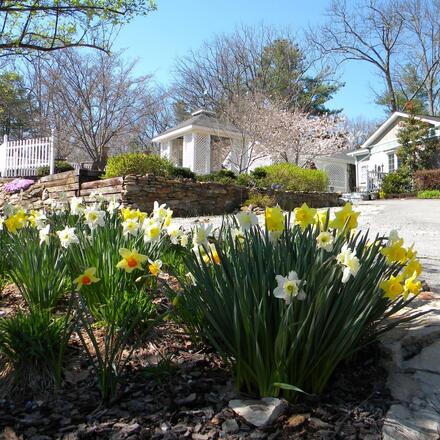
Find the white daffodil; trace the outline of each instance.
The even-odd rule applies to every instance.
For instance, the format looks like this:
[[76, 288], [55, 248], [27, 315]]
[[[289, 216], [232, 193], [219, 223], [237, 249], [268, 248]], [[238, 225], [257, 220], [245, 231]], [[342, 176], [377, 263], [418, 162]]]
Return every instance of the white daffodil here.
[[293, 298], [300, 300], [304, 300], [306, 296], [305, 292], [299, 289], [300, 281], [297, 274], [295, 271], [290, 271], [287, 277], [281, 275], [277, 275], [276, 279], [278, 286], [274, 289], [273, 294], [276, 298], [285, 299], [286, 304], [290, 304]]
[[168, 214], [168, 210], [166, 208], [166, 203], [159, 205], [159, 202], [155, 201], [154, 203], [153, 212], [153, 218], [158, 221], [162, 221], [166, 218]]
[[342, 282], [347, 283], [351, 276], [355, 277], [359, 270], [360, 266], [359, 260], [356, 255], [355, 251], [351, 251], [345, 244], [336, 258], [339, 264], [343, 265], [343, 273]]
[[182, 233], [182, 235], [180, 237], [180, 245], [183, 247], [187, 247], [189, 241], [189, 237], [188, 234]]
[[389, 234], [389, 236], [387, 244], [388, 248], [390, 246], [396, 242], [400, 240], [400, 238], [397, 230], [391, 230]]
[[159, 223], [155, 222], [150, 223], [149, 221], [144, 229], [144, 240], [146, 243], [149, 242], [155, 242], [159, 241], [161, 232], [161, 227]]
[[40, 245], [44, 243], [48, 244], [49, 242], [50, 225], [46, 225], [46, 226], [40, 229], [39, 232]]
[[194, 247], [201, 246], [208, 246], [208, 238], [211, 234], [212, 232], [213, 226], [214, 225], [210, 224], [205, 225], [201, 224], [194, 229], [193, 234], [193, 243]]
[[331, 252], [333, 249], [334, 238], [332, 234], [328, 232], [324, 231], [323, 230], [316, 238], [317, 246], [319, 249], [323, 249], [328, 252]]
[[119, 208], [120, 204], [120, 202], [115, 199], [117, 198], [112, 198], [108, 204], [107, 208], [107, 212], [110, 214], [112, 214]]
[[252, 212], [248, 211], [242, 211], [236, 215], [236, 218], [239, 223], [240, 226], [243, 231], [249, 230], [252, 227], [258, 225], [258, 219], [256, 215]]
[[123, 234], [124, 236], [128, 236], [129, 234], [135, 236], [138, 232], [140, 226], [137, 218], [133, 219], [130, 218], [128, 219], [122, 223], [123, 230]]
[[82, 201], [83, 201], [81, 197], [74, 197], [70, 199], [70, 210], [71, 214], [75, 215], [79, 215], [80, 214], [82, 210], [82, 205], [81, 207]]
[[179, 244], [179, 240], [182, 235], [182, 230], [177, 226], [169, 226], [167, 229], [167, 233], [170, 238], [171, 243], [175, 245], [177, 245]]
[[57, 234], [60, 240], [61, 244], [62, 247], [67, 248], [72, 244], [76, 244], [79, 243], [79, 240], [75, 233], [75, 228], [73, 227], [67, 227], [63, 230], [59, 231], [57, 231]]
[[242, 230], [238, 228], [232, 228], [231, 231], [232, 236], [234, 239], [239, 241], [239, 243], [243, 243], [245, 239], [245, 237]]
[[40, 230], [46, 226], [47, 217], [43, 211], [36, 211], [34, 215], [35, 228], [40, 229]]
[[96, 205], [87, 208], [84, 213], [85, 220], [90, 229], [93, 230], [99, 226], [103, 227], [105, 224], [105, 212], [101, 210], [98, 209]]

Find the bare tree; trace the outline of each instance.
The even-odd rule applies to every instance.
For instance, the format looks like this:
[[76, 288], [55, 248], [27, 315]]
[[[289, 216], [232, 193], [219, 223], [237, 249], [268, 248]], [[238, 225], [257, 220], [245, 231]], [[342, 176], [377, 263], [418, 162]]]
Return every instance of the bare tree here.
[[290, 110], [283, 101], [271, 100], [261, 95], [249, 95], [245, 97], [236, 98], [225, 111], [224, 116], [237, 127], [242, 134], [242, 141], [235, 153], [231, 155], [230, 162], [240, 171], [246, 171], [256, 162], [264, 158], [268, 158], [272, 161], [292, 162], [298, 165], [303, 165], [324, 156], [329, 155], [347, 146], [348, 136], [340, 118], [334, 115], [312, 115], [299, 110]]
[[392, 112], [398, 110], [398, 103], [395, 78], [399, 65], [399, 56], [403, 43], [405, 18], [398, 0], [358, 0], [348, 5], [347, 0], [333, 0], [327, 12], [328, 18], [328, 23], [316, 29], [310, 29], [308, 33], [309, 40], [316, 45], [324, 56], [333, 55], [341, 62], [353, 60], [366, 62], [374, 66], [384, 81], [391, 105]]
[[353, 149], [357, 148], [366, 141], [369, 136], [379, 127], [380, 123], [378, 120], [368, 119], [362, 116], [355, 118], [345, 119], [345, 129], [347, 133], [348, 145], [349, 149]]
[[211, 41], [205, 42], [199, 50], [191, 52], [177, 61], [175, 85], [176, 97], [181, 104], [189, 109], [206, 108], [219, 112], [234, 98], [248, 94], [263, 93], [267, 96], [286, 99], [291, 107], [301, 107], [309, 111], [321, 111], [324, 104], [339, 85], [334, 79], [328, 66], [321, 66], [310, 48], [302, 48], [288, 31], [281, 31], [262, 25], [258, 27], [247, 27], [243, 26], [232, 33], [219, 35]]
[[410, 55], [411, 63], [417, 75], [420, 80], [417, 86], [425, 92], [427, 104], [427, 111], [432, 115], [440, 114], [440, 2], [437, 0], [406, 0], [403, 4], [403, 12], [406, 19], [406, 26], [410, 35], [409, 43], [406, 49]]
[[152, 97], [150, 88], [152, 83], [150, 76], [135, 77], [133, 73], [134, 63], [127, 63], [119, 56], [108, 56], [102, 53], [80, 54], [71, 49], [55, 55], [44, 72], [45, 99], [49, 102], [48, 116], [54, 126], [58, 128], [58, 143], [73, 156], [80, 151], [92, 160], [96, 168], [102, 169], [105, 165], [108, 155], [113, 152], [119, 152], [128, 148], [144, 128], [152, 109], [156, 102]]
[[111, 0], [101, 1], [79, 0], [8, 0], [0, 2], [0, 56], [17, 55], [28, 55], [34, 52], [49, 52], [64, 48], [78, 46], [95, 48], [108, 51], [111, 32], [114, 28], [131, 20], [134, 16], [146, 14], [155, 9], [155, 2], [151, 0]]

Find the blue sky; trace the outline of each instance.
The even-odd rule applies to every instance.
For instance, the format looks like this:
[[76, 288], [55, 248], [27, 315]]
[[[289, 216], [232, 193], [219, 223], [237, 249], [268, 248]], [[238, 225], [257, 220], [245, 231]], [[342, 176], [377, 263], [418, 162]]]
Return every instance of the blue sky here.
[[[197, 49], [205, 40], [209, 40], [217, 34], [231, 31], [239, 24], [254, 25], [263, 23], [283, 28], [288, 27], [291, 31], [300, 33], [301, 29], [322, 19], [329, 0], [157, 0], [158, 10], [145, 17], [139, 17], [122, 29], [115, 42], [115, 50], [123, 50], [125, 55], [132, 59], [138, 59], [137, 74], [153, 73], [157, 82], [166, 85], [172, 81], [175, 58], [183, 55], [192, 49]], [[384, 111], [373, 103], [374, 97], [370, 87], [378, 80], [370, 67], [364, 63], [344, 64], [339, 73], [342, 81], [346, 84], [328, 105], [333, 108], [343, 108], [348, 117], [362, 116], [373, 119], [384, 118]]]

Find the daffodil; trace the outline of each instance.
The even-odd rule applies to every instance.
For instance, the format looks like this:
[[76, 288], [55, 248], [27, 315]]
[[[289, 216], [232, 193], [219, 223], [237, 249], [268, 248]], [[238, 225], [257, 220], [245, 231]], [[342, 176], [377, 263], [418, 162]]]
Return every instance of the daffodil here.
[[380, 288], [384, 291], [384, 295], [392, 301], [396, 299], [396, 298], [403, 293], [404, 288], [402, 285], [402, 276], [391, 276], [388, 280], [383, 280], [380, 284]]
[[249, 211], [242, 211], [236, 215], [236, 218], [242, 230], [244, 231], [248, 230], [252, 227], [258, 225], [258, 219], [256, 215], [253, 212]]
[[329, 222], [329, 226], [334, 229], [341, 231], [345, 228], [348, 230], [355, 229], [358, 225], [358, 219], [360, 212], [353, 211], [352, 206], [349, 202], [340, 210], [335, 212], [335, 218]]
[[70, 213], [74, 215], [78, 215], [81, 213], [82, 209], [82, 203], [83, 201], [81, 197], [72, 197], [70, 200], [69, 205], [70, 203]]
[[274, 232], [279, 233], [283, 231], [284, 227], [284, 217], [282, 209], [279, 207], [267, 207], [265, 211], [265, 219], [266, 227], [269, 232]]
[[153, 213], [153, 218], [161, 222], [167, 217], [168, 213], [167, 209], [166, 208], [166, 204], [158, 204], [160, 203], [156, 201], [154, 202]]
[[47, 218], [44, 212], [42, 211], [38, 211], [32, 210], [29, 216], [29, 221], [32, 227], [34, 227], [38, 229], [42, 229], [46, 226]]
[[96, 205], [89, 207], [84, 211], [84, 213], [85, 221], [88, 226], [92, 230], [96, 229], [99, 226], [103, 227], [105, 224], [105, 212], [101, 210], [99, 210]]
[[402, 274], [405, 277], [410, 277], [414, 272], [419, 277], [422, 272], [423, 268], [422, 265], [419, 260], [414, 257], [407, 262], [408, 263], [404, 266]]
[[300, 226], [302, 230], [305, 230], [307, 226], [312, 225], [316, 223], [316, 217], [317, 209], [309, 208], [307, 204], [303, 203], [300, 208], [295, 208], [294, 211], [295, 220], [295, 224]]
[[4, 228], [4, 224], [5, 220], [4, 217], [0, 216], [0, 230], [1, 232]]
[[50, 225], [48, 224], [43, 228], [39, 230], [39, 233], [40, 245], [44, 243], [47, 244], [49, 243]]
[[117, 267], [124, 270], [129, 273], [136, 269], [142, 269], [142, 264], [147, 260], [147, 256], [138, 253], [136, 249], [128, 250], [130, 249], [122, 248], [118, 250], [122, 258], [122, 260], [117, 263]]
[[[304, 300], [306, 296], [304, 291], [300, 290], [299, 285], [300, 287], [301, 281], [298, 277], [297, 273], [294, 271], [290, 271], [286, 277], [279, 275], [276, 276], [277, 286], [273, 291], [273, 295], [277, 298], [284, 299], [286, 304], [290, 304], [293, 298], [300, 300]], [[301, 284], [305, 284], [304, 282]]]
[[160, 224], [154, 221], [153, 222], [149, 222], [144, 228], [144, 241], [147, 242], [155, 242], [159, 241], [161, 232], [161, 228]]
[[327, 223], [328, 211], [327, 209], [318, 209], [315, 216], [315, 222], [319, 227], [323, 231]]
[[238, 241], [240, 244], [244, 243], [245, 239], [245, 238], [244, 234], [242, 230], [238, 228], [235, 228], [231, 229], [231, 234], [234, 240]]
[[8, 231], [9, 232], [14, 234], [18, 231], [17, 230], [21, 229], [25, 227], [27, 223], [27, 220], [25, 212], [23, 210], [19, 210], [14, 214], [10, 216], [6, 219], [4, 223]]
[[351, 276], [355, 277], [359, 271], [360, 265], [359, 259], [357, 257], [355, 251], [351, 251], [345, 244], [336, 258], [339, 264], [343, 265], [343, 272], [342, 283], [347, 283]]
[[319, 249], [323, 249], [328, 252], [331, 252], [333, 249], [334, 238], [332, 234], [326, 231], [322, 231], [316, 238], [317, 246]]
[[215, 264], [220, 264], [220, 258], [216, 247], [215, 244], [211, 243], [210, 242], [209, 247], [210, 254], [209, 256]]
[[193, 234], [193, 244], [195, 247], [198, 246], [208, 246], [208, 237], [211, 235], [213, 227], [211, 224], [203, 225], [205, 224], [200, 224], [194, 229]]
[[180, 237], [180, 245], [183, 247], [187, 247], [189, 241], [189, 237], [188, 234], [182, 233], [182, 235]]
[[404, 282], [404, 290], [403, 294], [405, 298], [410, 294], [417, 295], [419, 294], [422, 289], [422, 283], [418, 280], [417, 279], [417, 274], [415, 271], [412, 276], [407, 278]]
[[120, 204], [120, 202], [115, 199], [117, 198], [113, 197], [109, 202], [107, 206], [107, 212], [112, 215], [119, 208]]
[[72, 281], [76, 284], [76, 288], [78, 292], [81, 288], [81, 287], [91, 285], [92, 283], [96, 283], [100, 281], [100, 278], [95, 277], [96, 273], [96, 269], [95, 267], [91, 267], [87, 269], [80, 275], [75, 279]]
[[172, 244], [177, 245], [179, 244], [179, 240], [182, 234], [182, 230], [177, 226], [171, 226], [167, 228], [167, 233], [169, 237]]
[[390, 245], [385, 247], [380, 250], [381, 254], [386, 257], [387, 262], [391, 263], [398, 262], [402, 264], [407, 260], [407, 255], [406, 250], [403, 246], [403, 239], [398, 239], [391, 242], [390, 241]]
[[161, 270], [163, 262], [159, 259], [153, 261], [149, 259], [149, 263], [148, 267], [149, 271], [153, 276], [157, 277], [159, 274]]
[[135, 236], [138, 232], [140, 226], [137, 218], [129, 218], [123, 222], [122, 223], [123, 231], [123, 235], [126, 236], [131, 235]]
[[64, 230], [58, 231], [57, 232], [62, 247], [67, 248], [72, 244], [76, 244], [79, 243], [79, 239], [75, 233], [75, 228], [73, 227], [68, 227], [66, 226]]

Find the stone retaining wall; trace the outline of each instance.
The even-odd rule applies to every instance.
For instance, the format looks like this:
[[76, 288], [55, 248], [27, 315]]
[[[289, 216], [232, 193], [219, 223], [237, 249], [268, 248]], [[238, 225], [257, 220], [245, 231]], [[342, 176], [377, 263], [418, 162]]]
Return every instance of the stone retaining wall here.
[[219, 215], [229, 213], [240, 208], [243, 203], [254, 192], [270, 195], [283, 209], [291, 210], [305, 202], [312, 207], [324, 207], [337, 206], [339, 202], [339, 194], [310, 192], [306, 193], [283, 191], [252, 189], [241, 186], [224, 184], [212, 182], [197, 182], [190, 180], [173, 180], [151, 175], [141, 176], [127, 176], [101, 180], [97, 174], [86, 170], [76, 170], [43, 177], [27, 190], [20, 194], [8, 195], [1, 191], [2, 184], [0, 181], [0, 208], [6, 201], [13, 204], [19, 204], [27, 208], [39, 209], [52, 199], [63, 197], [70, 198], [74, 196], [83, 197], [86, 203], [92, 203], [98, 200], [96, 194], [101, 194], [105, 198], [110, 199], [114, 198], [120, 201], [123, 205], [135, 207], [150, 213], [153, 208], [154, 201], [165, 203], [173, 210], [176, 216]]

